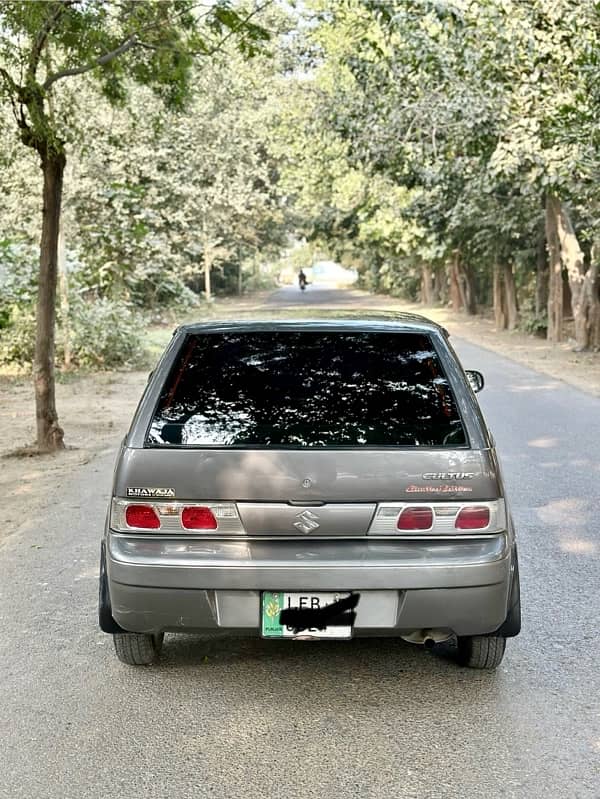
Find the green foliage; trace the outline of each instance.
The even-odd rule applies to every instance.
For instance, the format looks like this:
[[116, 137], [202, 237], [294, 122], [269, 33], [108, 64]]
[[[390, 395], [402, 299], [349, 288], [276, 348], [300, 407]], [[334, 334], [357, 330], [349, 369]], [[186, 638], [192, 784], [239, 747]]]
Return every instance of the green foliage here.
[[[143, 308], [160, 308], [166, 305], [188, 305], [204, 291], [204, 263], [206, 254], [212, 262], [213, 286], [217, 293], [237, 292], [239, 265], [251, 262], [259, 253], [266, 259], [286, 243], [285, 219], [276, 165], [270, 139], [280, 93], [275, 60], [257, 55], [249, 65], [230, 47], [226, 59], [208, 63], [195, 72], [195, 88], [184, 113], [157, 107], [149, 90], [138, 87], [131, 96], [127, 113], [99, 105], [99, 121], [111, 120], [110, 136], [104, 138], [101, 124], [91, 123], [88, 130], [94, 143], [74, 152], [67, 170], [64, 212], [67, 247], [81, 264], [84, 284], [99, 296], [125, 297]], [[90, 87], [84, 85], [86, 104], [99, 104]], [[271, 94], [264, 94], [266, 85], [271, 83]]]
[[520, 327], [524, 332], [543, 338], [546, 336], [548, 325], [548, 317], [547, 313], [536, 315], [532, 313], [522, 312], [521, 315]]
[[[77, 297], [71, 304], [69, 314], [69, 338], [72, 367], [107, 369], [123, 367], [139, 367], [144, 364], [143, 335], [146, 323], [143, 317], [128, 304], [121, 301], [103, 299], [90, 302]], [[16, 303], [7, 308], [7, 322], [0, 337], [0, 365], [10, 365], [22, 368], [30, 366], [33, 360], [35, 337], [35, 306]], [[56, 363], [60, 367], [64, 360], [63, 318], [59, 312], [56, 346]]]
[[[13, 0], [0, 5], [0, 133], [2, 140], [0, 163], [12, 173], [6, 183], [9, 209], [2, 208], [2, 230], [15, 241], [23, 232], [26, 246], [40, 240], [39, 224], [30, 222], [42, 209], [38, 199], [32, 214], [31, 185], [39, 189], [39, 178], [21, 182], [13, 151], [16, 141], [35, 152], [47, 178], [59, 182], [67, 161], [65, 201], [67, 212], [61, 224], [68, 263], [77, 265], [77, 283], [94, 301], [71, 299], [72, 362], [84, 366], [106, 367], [132, 362], [139, 356], [138, 321], [132, 314], [131, 305], [190, 307], [195, 298], [185, 283], [187, 254], [197, 260], [199, 252], [192, 235], [184, 239], [181, 188], [183, 179], [193, 182], [195, 175], [182, 175], [188, 160], [188, 140], [182, 135], [176, 159], [169, 154], [171, 126], [189, 134], [189, 127], [175, 114], [191, 101], [191, 77], [197, 84], [200, 72], [193, 68], [198, 56], [216, 69], [216, 54], [227, 51], [227, 59], [259, 54], [271, 36], [256, 19], [257, 8], [250, 3], [236, 9], [229, 0], [218, 0], [200, 11], [194, 0], [173, 0], [115, 3], [108, 0], [25, 2]], [[4, 326], [1, 357], [5, 360], [31, 360], [32, 272], [21, 270], [15, 248], [0, 244], [0, 326]], [[41, 263], [56, 263], [56, 225], [46, 228]], [[237, 148], [226, 166], [243, 163], [245, 185], [258, 185], [259, 177]], [[213, 87], [215, 103], [236, 72], [231, 70]], [[52, 192], [45, 219], [60, 215], [58, 192]], [[138, 110], [130, 126], [122, 109], [129, 100]], [[111, 119], [119, 118], [121, 129], [106, 139]], [[55, 287], [49, 281], [46, 300], [54, 302]], [[216, 170], [224, 187], [232, 177]], [[197, 120], [202, 119], [202, 98], [196, 103]], [[38, 340], [52, 342], [52, 330]], [[162, 157], [155, 158], [155, 149], [163, 148]], [[207, 166], [210, 175], [215, 175], [214, 165]], [[42, 353], [41, 364], [51, 360]], [[158, 110], [156, 96], [164, 101]], [[197, 229], [201, 219], [191, 220]], [[201, 181], [196, 188], [206, 193]]]
[[37, 257], [33, 247], [23, 243], [16, 243], [7, 239], [0, 242], [0, 330], [10, 327], [13, 323], [14, 309], [27, 308], [33, 304], [36, 291]]
[[15, 303], [11, 305], [5, 304], [3, 310], [4, 325], [0, 333], [0, 365], [15, 365], [23, 367], [32, 363], [34, 354], [35, 336], [35, 306]]
[[600, 240], [598, 176], [600, 172], [598, 117], [600, 113], [600, 17], [594, 0], [537, 0], [528, 3], [512, 0], [426, 2], [371, 0], [312, 1], [318, 20], [308, 31], [318, 66], [295, 88], [296, 96], [284, 115], [282, 152], [291, 139], [288, 155], [283, 152], [283, 178], [302, 217], [302, 233], [359, 269], [363, 286], [411, 296], [417, 291], [421, 264], [443, 269], [459, 253], [484, 301], [490, 297], [492, 265], [499, 260], [514, 264], [517, 285], [526, 295], [531, 284], [526, 278], [536, 267], [536, 248], [543, 225], [543, 198], [550, 189], [570, 202], [579, 236], [591, 243]]
[[[93, 302], [79, 301], [72, 307], [70, 317], [72, 359], [75, 365], [86, 368], [107, 369], [125, 366], [131, 367], [140, 366], [143, 362], [143, 354], [142, 342], [145, 323], [143, 319], [129, 304], [113, 300], [103, 299]], [[59, 345], [58, 358], [64, 355]]]

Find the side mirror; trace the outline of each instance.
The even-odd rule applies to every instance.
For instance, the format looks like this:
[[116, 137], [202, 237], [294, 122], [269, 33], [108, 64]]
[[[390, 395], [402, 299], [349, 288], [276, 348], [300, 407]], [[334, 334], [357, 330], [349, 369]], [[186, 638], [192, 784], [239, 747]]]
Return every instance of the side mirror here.
[[484, 387], [485, 383], [483, 375], [479, 371], [473, 370], [466, 370], [466, 375], [473, 391], [476, 393], [480, 392]]

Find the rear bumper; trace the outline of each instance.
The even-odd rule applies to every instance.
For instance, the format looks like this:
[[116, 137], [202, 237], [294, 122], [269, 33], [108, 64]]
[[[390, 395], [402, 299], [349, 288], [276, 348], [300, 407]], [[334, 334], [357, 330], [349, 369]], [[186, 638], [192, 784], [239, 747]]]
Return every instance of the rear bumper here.
[[354, 633], [392, 635], [423, 628], [448, 628], [459, 635], [483, 634], [497, 629], [506, 618], [512, 558], [507, 534], [460, 541], [340, 540], [195, 540], [135, 538], [109, 532], [107, 543], [107, 566], [113, 617], [123, 629], [140, 632], [200, 630], [241, 631], [251, 635], [259, 632], [261, 590], [300, 591], [354, 590], [361, 593]]

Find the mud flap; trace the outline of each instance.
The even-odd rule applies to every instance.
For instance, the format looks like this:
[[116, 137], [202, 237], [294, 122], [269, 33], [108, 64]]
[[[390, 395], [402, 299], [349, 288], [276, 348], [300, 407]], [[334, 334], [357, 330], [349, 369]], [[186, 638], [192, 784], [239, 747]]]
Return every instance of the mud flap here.
[[509, 608], [506, 620], [494, 634], [502, 636], [506, 638], [517, 636], [521, 630], [521, 617], [520, 586], [518, 556], [515, 546], [514, 555], [514, 567], [510, 595]]
[[106, 559], [104, 541], [101, 546], [100, 570], [99, 579], [99, 607], [98, 611], [99, 621], [99, 626], [103, 632], [111, 634], [127, 632], [119, 626], [112, 616], [112, 613], [106, 568]]

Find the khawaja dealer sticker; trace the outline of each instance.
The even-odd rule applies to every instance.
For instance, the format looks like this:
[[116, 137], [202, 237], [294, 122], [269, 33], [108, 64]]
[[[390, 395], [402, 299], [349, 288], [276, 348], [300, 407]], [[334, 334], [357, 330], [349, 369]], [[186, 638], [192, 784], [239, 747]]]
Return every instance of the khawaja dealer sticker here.
[[175, 488], [153, 487], [127, 487], [127, 497], [144, 498], [175, 498]]

